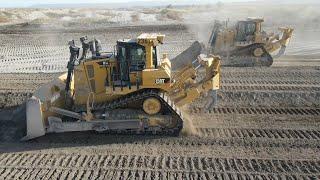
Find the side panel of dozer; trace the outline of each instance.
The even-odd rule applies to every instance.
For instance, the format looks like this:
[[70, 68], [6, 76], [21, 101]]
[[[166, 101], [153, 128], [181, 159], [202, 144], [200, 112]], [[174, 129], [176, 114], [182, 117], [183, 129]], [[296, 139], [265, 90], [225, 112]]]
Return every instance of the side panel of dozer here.
[[26, 107], [26, 111], [27, 129], [27, 135], [20, 140], [24, 140], [23, 141], [35, 138], [41, 136], [45, 135], [45, 128], [43, 124], [43, 118], [42, 114], [40, 100], [34, 96], [27, 101]]

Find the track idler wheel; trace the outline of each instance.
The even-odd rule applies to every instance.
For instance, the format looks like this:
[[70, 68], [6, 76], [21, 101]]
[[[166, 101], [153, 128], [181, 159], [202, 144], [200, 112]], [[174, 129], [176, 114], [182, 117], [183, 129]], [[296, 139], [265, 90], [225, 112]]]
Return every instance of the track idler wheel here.
[[154, 115], [159, 113], [161, 110], [161, 103], [157, 98], [151, 97], [146, 99], [145, 99], [143, 103], [143, 108], [144, 112], [150, 115]]
[[261, 48], [257, 48], [253, 51], [253, 55], [256, 57], [261, 57], [264, 53], [263, 49]]

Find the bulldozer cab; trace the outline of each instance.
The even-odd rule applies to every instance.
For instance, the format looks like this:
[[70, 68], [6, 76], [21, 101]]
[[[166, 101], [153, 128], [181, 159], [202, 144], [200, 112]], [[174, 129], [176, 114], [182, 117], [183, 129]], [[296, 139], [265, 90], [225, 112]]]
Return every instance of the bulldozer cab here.
[[[139, 44], [134, 39], [130, 39], [128, 40], [119, 40], [117, 43], [117, 49], [116, 56], [117, 64], [119, 68], [115, 70], [119, 76], [115, 77], [115, 80], [129, 81], [130, 81], [129, 77], [129, 73], [140, 72], [146, 68], [146, 48], [143, 46]], [[158, 47], [154, 46], [152, 52], [153, 64], [153, 68], [157, 68], [158, 64], [160, 63], [159, 60], [158, 55], [157, 48]]]
[[261, 33], [261, 25], [263, 21], [263, 19], [255, 18], [248, 18], [247, 20], [243, 21], [239, 21], [236, 26], [236, 41], [254, 41], [255, 35]]

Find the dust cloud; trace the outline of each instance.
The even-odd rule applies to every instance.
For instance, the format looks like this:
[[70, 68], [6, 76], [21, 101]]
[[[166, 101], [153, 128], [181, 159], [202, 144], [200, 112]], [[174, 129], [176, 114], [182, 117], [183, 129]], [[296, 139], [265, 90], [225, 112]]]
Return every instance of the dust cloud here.
[[196, 40], [206, 44], [210, 35], [215, 20], [226, 22], [229, 27], [233, 26], [238, 20], [243, 20], [249, 17], [259, 17], [264, 18], [265, 22], [263, 25], [267, 31], [276, 31], [277, 33], [279, 27], [284, 27], [289, 26], [295, 29], [295, 31], [306, 31], [304, 30], [313, 31], [318, 30], [320, 26], [320, 11], [317, 10], [320, 8], [320, 3], [308, 4], [298, 3], [280, 3], [264, 2], [258, 1], [260, 2], [244, 3], [219, 3], [211, 5], [201, 6], [198, 7], [189, 11], [183, 15], [183, 22], [187, 27], [189, 32], [194, 34]]
[[199, 133], [195, 127], [193, 123], [196, 120], [192, 118], [187, 109], [189, 108], [187, 107], [186, 106], [180, 109], [183, 111], [184, 123], [183, 128], [181, 132], [182, 135], [187, 136], [198, 136], [199, 134]]

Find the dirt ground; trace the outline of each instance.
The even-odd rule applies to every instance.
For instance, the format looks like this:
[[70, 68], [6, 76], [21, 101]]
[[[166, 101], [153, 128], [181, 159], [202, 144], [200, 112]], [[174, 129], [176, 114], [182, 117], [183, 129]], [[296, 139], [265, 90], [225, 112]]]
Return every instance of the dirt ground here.
[[180, 135], [179, 137], [102, 134], [91, 132], [51, 134], [26, 142], [19, 142], [25, 127], [24, 119], [25, 101], [41, 85], [53, 79], [66, 70], [66, 62], [69, 56], [66, 44], [68, 39], [77, 39], [84, 35], [94, 36], [101, 40], [105, 49], [110, 51], [118, 38], [133, 37], [142, 32], [160, 32], [166, 34], [166, 42], [161, 51], [169, 53], [171, 59], [192, 44], [197, 37], [181, 24], [159, 26], [155, 25], [111, 28], [73, 32], [55, 32], [51, 31], [39, 32], [20, 31], [2, 32], [0, 39], [4, 45], [0, 47], [1, 56], [0, 73], [0, 179], [149, 179], [320, 179], [320, 56], [315, 54], [307, 56], [308, 52], [300, 50], [301, 42], [293, 42], [286, 56], [277, 59], [271, 68], [222, 68], [222, 88], [218, 94], [219, 101], [218, 106], [211, 109], [202, 108], [207, 96], [204, 96], [186, 108], [198, 133], [197, 135]]

